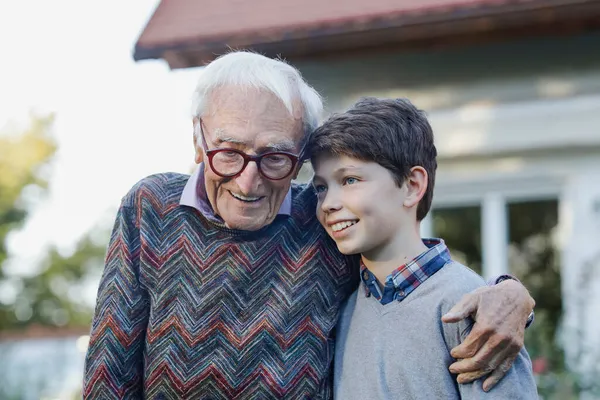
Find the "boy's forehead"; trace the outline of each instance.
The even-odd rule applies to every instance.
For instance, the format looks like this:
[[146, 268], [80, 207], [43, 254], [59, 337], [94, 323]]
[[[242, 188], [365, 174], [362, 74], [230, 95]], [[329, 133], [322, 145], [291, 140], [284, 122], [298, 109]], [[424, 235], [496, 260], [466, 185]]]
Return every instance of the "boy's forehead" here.
[[364, 161], [350, 156], [328, 153], [323, 153], [312, 158], [313, 168], [316, 176], [318, 176], [341, 172], [348, 170], [354, 170], [360, 168]]

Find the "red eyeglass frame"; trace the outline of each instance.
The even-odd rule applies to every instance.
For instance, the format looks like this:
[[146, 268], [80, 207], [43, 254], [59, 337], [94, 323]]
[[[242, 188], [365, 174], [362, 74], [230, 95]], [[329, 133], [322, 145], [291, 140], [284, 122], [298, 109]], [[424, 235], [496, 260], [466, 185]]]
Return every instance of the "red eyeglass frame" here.
[[[226, 148], [208, 149], [208, 147], [204, 134], [205, 127], [201, 118], [199, 118], [200, 126], [200, 133], [202, 140], [203, 149], [208, 158], [212, 171], [219, 176], [225, 178], [233, 178], [239, 176], [245, 169], [250, 161], [254, 161], [257, 165], [259, 172], [266, 178], [270, 180], [277, 181], [287, 178], [292, 174], [300, 161], [304, 152], [306, 145], [306, 141], [299, 154], [295, 154], [287, 152], [270, 152], [259, 155], [249, 155], [237, 149], [231, 148]], [[277, 178], [273, 178], [265, 174], [261, 166], [261, 161], [265, 156], [280, 155], [287, 156], [293, 162], [289, 172], [282, 177]], [[225, 151], [230, 152], [234, 152], [242, 156], [244, 163], [238, 172], [234, 174], [222, 174], [213, 166], [213, 159], [217, 154]]]

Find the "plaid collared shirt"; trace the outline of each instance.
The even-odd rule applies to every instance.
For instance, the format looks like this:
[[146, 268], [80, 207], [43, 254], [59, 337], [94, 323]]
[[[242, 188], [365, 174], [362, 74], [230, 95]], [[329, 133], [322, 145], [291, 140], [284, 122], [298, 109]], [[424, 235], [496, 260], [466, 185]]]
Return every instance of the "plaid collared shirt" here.
[[451, 260], [450, 252], [442, 239], [423, 239], [423, 242], [429, 249], [408, 263], [401, 266], [387, 276], [384, 287], [382, 291], [374, 274], [369, 271], [365, 265], [361, 262], [361, 272], [360, 274], [367, 296], [373, 295], [377, 299], [384, 305], [394, 301], [402, 301], [414, 290]]

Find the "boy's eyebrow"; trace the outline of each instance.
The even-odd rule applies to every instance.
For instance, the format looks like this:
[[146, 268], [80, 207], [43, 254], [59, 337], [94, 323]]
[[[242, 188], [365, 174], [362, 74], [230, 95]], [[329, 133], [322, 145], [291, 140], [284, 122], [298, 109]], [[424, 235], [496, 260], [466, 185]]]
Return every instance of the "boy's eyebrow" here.
[[[343, 175], [347, 173], [352, 173], [352, 172], [356, 173], [356, 172], [361, 170], [361, 168], [356, 166], [343, 166], [338, 168], [333, 171], [333, 175], [336, 176]], [[312, 178], [311, 183], [312, 184], [316, 181], [326, 182], [326, 179], [319, 175], [315, 173]]]
[[349, 172], [355, 172], [360, 170], [360, 167], [352, 166], [353, 165], [349, 166], [344, 166], [337, 168], [334, 172], [334, 174], [343, 174]]

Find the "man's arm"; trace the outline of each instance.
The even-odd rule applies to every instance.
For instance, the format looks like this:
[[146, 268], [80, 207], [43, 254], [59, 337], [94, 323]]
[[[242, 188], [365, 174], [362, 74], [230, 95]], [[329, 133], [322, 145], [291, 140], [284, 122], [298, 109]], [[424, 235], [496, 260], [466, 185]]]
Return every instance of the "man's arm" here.
[[83, 393], [83, 399], [143, 399], [143, 354], [149, 306], [146, 294], [139, 281], [139, 253], [140, 245], [139, 230], [135, 223], [135, 214], [133, 208], [122, 205], [118, 212], [107, 253], [104, 272], [99, 287], [89, 346], [86, 357]]
[[[487, 399], [538, 399], [537, 388], [532, 369], [531, 361], [525, 348], [521, 348], [516, 357], [512, 366], [506, 373], [503, 379], [488, 393], [484, 393], [482, 380], [468, 383], [459, 383], [458, 388], [461, 398], [466, 400], [486, 398]], [[446, 343], [449, 347], [456, 347], [465, 341], [474, 323], [473, 319], [469, 317], [454, 324], [443, 324], [443, 332]]]
[[461, 344], [451, 350], [451, 356], [459, 360], [448, 367], [452, 373], [458, 374], [457, 380], [459, 384], [471, 382], [483, 376], [489, 375], [483, 383], [483, 389], [487, 391], [497, 384], [510, 369], [523, 346], [525, 326], [535, 303], [524, 286], [516, 280], [507, 280], [493, 286], [482, 287], [466, 295], [447, 313], [442, 317], [443, 322], [458, 322], [470, 316], [475, 320], [472, 330]]

